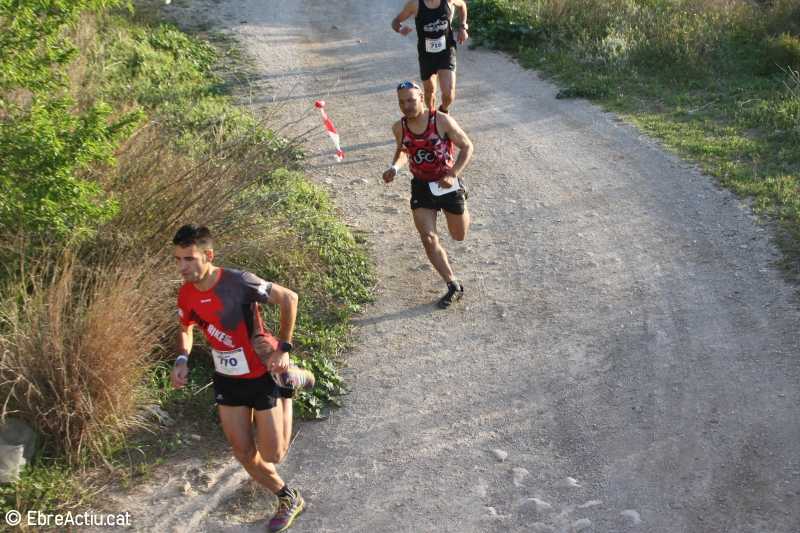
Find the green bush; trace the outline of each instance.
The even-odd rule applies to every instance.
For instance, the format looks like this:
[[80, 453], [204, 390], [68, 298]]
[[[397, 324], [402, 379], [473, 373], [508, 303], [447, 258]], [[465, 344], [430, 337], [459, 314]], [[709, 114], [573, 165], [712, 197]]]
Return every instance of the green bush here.
[[660, 69], [665, 65], [675, 65], [691, 72], [701, 72], [719, 60], [719, 52], [730, 43], [742, 37], [739, 29], [755, 16], [754, 7], [744, 2], [710, 2], [650, 0], [646, 2], [630, 0], [474, 0], [470, 4], [471, 19], [477, 21], [473, 27], [479, 40], [485, 44], [515, 51], [522, 47], [538, 46], [549, 52], [566, 53], [578, 63], [617, 65], [623, 63], [635, 64], [642, 68]]
[[796, 0], [771, 0], [765, 4], [769, 7], [762, 12], [762, 17], [764, 21], [766, 30], [770, 35], [777, 35], [783, 33], [788, 33], [796, 35], [800, 35], [800, 3]]
[[784, 33], [776, 37], [768, 37], [765, 41], [765, 46], [768, 66], [772, 71], [781, 70], [785, 70], [789, 68], [796, 70], [800, 70], [800, 37], [788, 33]]
[[113, 163], [113, 154], [120, 141], [129, 135], [141, 117], [136, 111], [115, 117], [111, 107], [100, 100], [81, 112], [68, 95], [68, 79], [66, 67], [77, 55], [77, 50], [68, 36], [83, 12], [120, 4], [119, 0], [34, 1], [0, 0], [0, 101], [0, 180], [4, 193], [0, 201], [0, 232], [7, 235], [24, 232], [48, 239], [83, 238], [114, 214], [116, 207], [112, 198], [106, 195], [98, 183], [86, 178], [85, 174], [92, 165]]
[[33, 91], [46, 92], [60, 86], [66, 78], [66, 72], [53, 67], [68, 64], [78, 52], [71, 40], [65, 38], [68, 28], [76, 23], [82, 12], [95, 11], [122, 4], [124, 0], [0, 0], [0, 91], [23, 87]]
[[110, 218], [116, 212], [116, 205], [112, 197], [108, 196], [97, 183], [80, 177], [91, 165], [113, 163], [113, 154], [120, 141], [128, 136], [142, 116], [136, 112], [129, 113], [115, 120], [111, 120], [112, 110], [106, 103], [98, 102], [82, 114], [73, 113], [71, 98], [41, 98], [36, 96], [28, 109], [18, 109], [4, 121], [0, 133], [0, 180], [4, 193], [0, 200], [0, 228], [6, 233], [28, 232], [58, 239], [82, 237]]

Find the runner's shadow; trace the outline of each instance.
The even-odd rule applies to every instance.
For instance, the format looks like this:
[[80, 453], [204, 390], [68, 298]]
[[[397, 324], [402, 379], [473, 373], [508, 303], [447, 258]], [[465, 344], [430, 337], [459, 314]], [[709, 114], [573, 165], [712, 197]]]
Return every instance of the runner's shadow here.
[[357, 326], [367, 326], [387, 321], [417, 317], [423, 315], [432, 313], [438, 310], [434, 301], [426, 304], [420, 304], [414, 307], [401, 310], [374, 317], [351, 320], [351, 323]]

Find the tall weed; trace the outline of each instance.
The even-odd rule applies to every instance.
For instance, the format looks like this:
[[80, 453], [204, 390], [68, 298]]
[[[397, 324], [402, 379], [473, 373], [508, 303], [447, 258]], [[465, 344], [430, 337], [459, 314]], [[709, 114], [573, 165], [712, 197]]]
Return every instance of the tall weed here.
[[136, 412], [142, 400], [140, 385], [148, 367], [147, 357], [159, 344], [161, 336], [160, 326], [173, 312], [161, 294], [165, 289], [151, 275], [147, 261], [98, 269], [86, 269], [68, 253], [56, 266], [47, 263], [30, 265], [25, 276], [13, 286], [3, 288], [4, 300], [0, 317], [0, 395], [4, 400], [0, 416], [14, 415], [30, 421], [45, 436], [52, 451], [66, 456], [70, 463], [79, 464], [91, 455], [103, 458], [128, 429], [142, 423]]

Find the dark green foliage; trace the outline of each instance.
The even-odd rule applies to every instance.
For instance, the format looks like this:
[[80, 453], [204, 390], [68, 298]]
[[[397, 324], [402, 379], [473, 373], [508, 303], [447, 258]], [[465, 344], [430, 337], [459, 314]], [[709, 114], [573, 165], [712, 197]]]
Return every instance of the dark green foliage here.
[[770, 37], [766, 39], [766, 55], [768, 68], [774, 71], [781, 70], [785, 70], [790, 68], [796, 70], [800, 69], [800, 37], [784, 33], [776, 37]]
[[[115, 213], [115, 205], [98, 184], [81, 176], [91, 164], [113, 164], [113, 152], [141, 118], [139, 113], [133, 112], [114, 118], [111, 107], [99, 101], [83, 111], [77, 110], [74, 102], [67, 94], [68, 77], [65, 68], [78, 52], [66, 35], [82, 13], [120, 4], [120, 0], [40, 1], [0, 0], [0, 88], [0, 180], [4, 193], [0, 201], [0, 233], [7, 234], [26, 232], [42, 240], [84, 237]], [[15, 98], [10, 95], [28, 94], [28, 98]]]
[[94, 164], [113, 164], [113, 154], [120, 141], [128, 136], [141, 118], [140, 113], [132, 112], [111, 121], [112, 108], [100, 101], [83, 113], [73, 113], [71, 100], [67, 98], [41, 98], [36, 96], [29, 107], [19, 110], [0, 128], [0, 151], [4, 156], [0, 161], [0, 180], [4, 193], [0, 200], [0, 227], [8, 231], [22, 231], [58, 239], [79, 237], [110, 218], [115, 213], [115, 204], [95, 181], [81, 179], [80, 174]]
[[67, 29], [77, 21], [80, 14], [86, 11], [95, 11], [122, 4], [124, 0], [0, 0], [0, 84], [0, 92], [18, 88], [43, 91], [59, 88], [65, 77], [65, 72], [57, 69], [58, 65], [65, 65], [75, 57], [77, 51], [71, 41], [65, 37]]

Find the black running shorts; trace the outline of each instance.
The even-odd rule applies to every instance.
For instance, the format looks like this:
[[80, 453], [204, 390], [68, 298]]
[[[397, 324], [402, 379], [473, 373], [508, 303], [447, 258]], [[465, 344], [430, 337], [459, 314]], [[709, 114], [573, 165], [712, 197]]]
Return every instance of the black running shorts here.
[[411, 196], [410, 205], [412, 210], [418, 208], [424, 208], [436, 210], [444, 210], [453, 214], [460, 215], [464, 213], [466, 208], [466, 192], [462, 182], [459, 178], [460, 189], [440, 196], [433, 195], [427, 182], [413, 178], [411, 181]]
[[217, 405], [236, 406], [244, 406], [259, 410], [266, 410], [274, 407], [278, 398], [292, 396], [292, 390], [280, 387], [273, 380], [269, 372], [258, 378], [234, 378], [215, 373], [213, 377], [215, 400]]
[[430, 79], [432, 75], [437, 73], [438, 70], [450, 70], [455, 72], [456, 68], [456, 48], [452, 46], [441, 52], [435, 53], [429, 53], [419, 49], [420, 76], [423, 81]]

